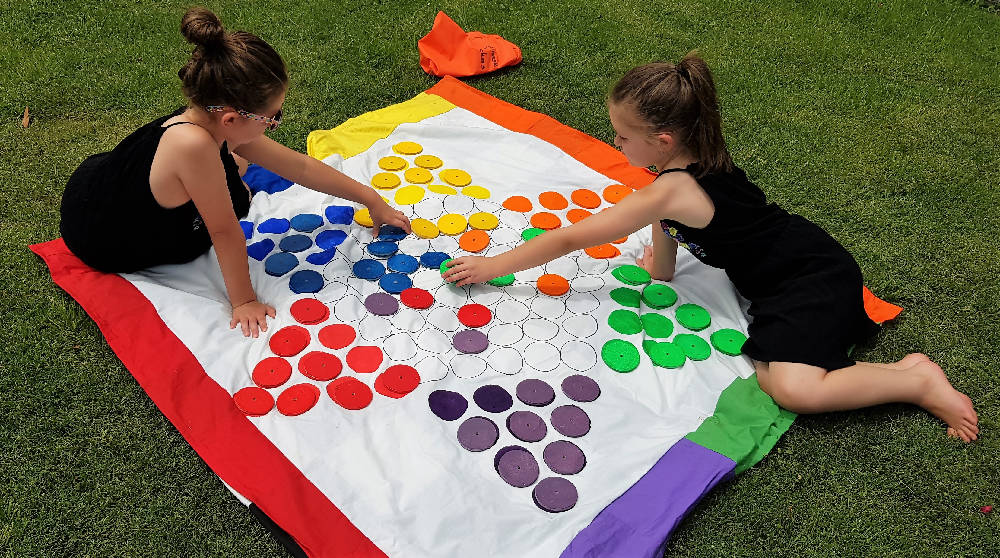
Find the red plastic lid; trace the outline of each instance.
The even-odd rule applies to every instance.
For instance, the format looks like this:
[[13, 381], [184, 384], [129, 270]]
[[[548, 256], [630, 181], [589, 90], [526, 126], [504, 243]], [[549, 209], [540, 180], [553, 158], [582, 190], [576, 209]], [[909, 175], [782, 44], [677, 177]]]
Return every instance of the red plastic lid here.
[[307, 325], [317, 324], [327, 319], [330, 313], [328, 308], [325, 304], [314, 298], [305, 298], [297, 301], [291, 305], [290, 312], [293, 318], [300, 323]]
[[317, 403], [320, 393], [319, 388], [310, 383], [301, 383], [292, 386], [284, 390], [277, 398], [277, 408], [280, 413], [286, 416], [297, 416], [309, 410]]
[[420, 377], [416, 369], [408, 365], [397, 364], [387, 368], [378, 378], [383, 380], [384, 387], [398, 394], [404, 395], [409, 393], [416, 389], [420, 382]]
[[370, 373], [376, 371], [383, 361], [383, 354], [380, 348], [375, 346], [356, 346], [349, 351], [346, 357], [348, 366], [356, 372], [361, 373]]
[[318, 339], [323, 346], [333, 349], [341, 349], [353, 343], [356, 338], [356, 332], [352, 326], [345, 324], [332, 324], [321, 329], [318, 335]]
[[262, 388], [272, 388], [280, 386], [288, 380], [292, 371], [292, 367], [284, 358], [278, 357], [269, 357], [260, 361], [253, 369], [252, 376], [253, 382]]
[[336, 355], [320, 351], [311, 351], [300, 358], [298, 364], [299, 371], [308, 378], [319, 381], [327, 381], [337, 377], [341, 373], [343, 366], [342, 362]]
[[266, 414], [273, 408], [275, 403], [272, 395], [262, 388], [250, 386], [252, 387], [246, 387], [236, 392], [233, 397], [234, 403], [240, 411], [249, 416], [261, 416]]
[[371, 390], [367, 385], [353, 377], [341, 377], [327, 385], [327, 390], [328, 394], [335, 403], [348, 410], [359, 410], [368, 406], [371, 402], [373, 398], [373, 394]]
[[468, 327], [478, 328], [488, 324], [492, 317], [492, 314], [489, 308], [481, 304], [476, 303], [463, 305], [459, 310], [457, 316], [460, 322]]
[[430, 307], [434, 300], [430, 292], [420, 288], [415, 287], [411, 287], [404, 290], [400, 293], [400, 299], [403, 304], [414, 309], [425, 309]]
[[269, 340], [269, 347], [274, 354], [281, 356], [294, 356], [303, 350], [310, 343], [310, 334], [306, 328], [299, 326], [287, 326], [274, 333]]

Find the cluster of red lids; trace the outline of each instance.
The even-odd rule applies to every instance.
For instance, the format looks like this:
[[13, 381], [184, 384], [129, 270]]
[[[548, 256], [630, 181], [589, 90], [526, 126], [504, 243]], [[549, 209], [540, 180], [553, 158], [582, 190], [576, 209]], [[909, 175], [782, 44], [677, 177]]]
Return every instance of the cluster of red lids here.
[[[311, 343], [311, 333], [306, 327], [291, 325], [277, 331], [269, 338], [269, 348], [275, 356], [264, 358], [254, 367], [252, 378], [255, 385], [238, 390], [232, 398], [240, 411], [250, 416], [263, 416], [275, 408], [284, 416], [297, 416], [314, 407], [320, 398], [320, 389], [311, 382], [298, 383], [284, 389], [275, 399], [268, 390], [283, 386], [292, 376], [292, 365], [287, 359], [300, 353]], [[331, 382], [325, 386], [327, 393], [334, 402], [345, 409], [358, 411], [368, 406], [374, 398], [373, 391], [367, 384], [352, 376], [340, 376], [343, 369], [343, 363], [337, 355], [323, 351], [311, 351], [298, 358], [297, 369], [306, 378], [321, 382]], [[387, 367], [374, 381], [374, 390], [383, 396], [398, 399], [415, 390], [421, 381], [418, 372], [411, 366], [398, 364]], [[380, 347], [359, 345], [350, 349], [345, 356], [347, 366], [357, 374], [372, 374], [383, 364], [384, 356]], [[317, 299], [307, 298], [292, 303], [290, 313], [294, 319], [305, 326], [320, 324], [329, 318], [329, 308]], [[335, 350], [342, 349], [353, 343], [357, 336], [354, 328], [346, 324], [331, 324], [322, 328], [316, 337], [324, 347]]]

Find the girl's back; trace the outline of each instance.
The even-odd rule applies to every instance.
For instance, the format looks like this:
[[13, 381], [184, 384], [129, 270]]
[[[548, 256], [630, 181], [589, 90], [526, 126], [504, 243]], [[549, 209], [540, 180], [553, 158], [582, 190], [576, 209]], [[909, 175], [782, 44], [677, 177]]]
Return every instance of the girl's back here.
[[[91, 156], [75, 171], [69, 180], [62, 201], [60, 231], [69, 248], [88, 265], [107, 272], [129, 272], [160, 264], [187, 262], [206, 252], [212, 241], [192, 200], [173, 208], [164, 208], [154, 199], [149, 182], [150, 168], [163, 134], [171, 126], [162, 126], [166, 120], [183, 112], [183, 108], [171, 114], [157, 119], [143, 126], [128, 136], [111, 151]], [[250, 199], [234, 159], [224, 143], [219, 153], [226, 172], [227, 184], [235, 213], [240, 217], [246, 216], [249, 209]], [[191, 125], [187, 122], [170, 125]]]

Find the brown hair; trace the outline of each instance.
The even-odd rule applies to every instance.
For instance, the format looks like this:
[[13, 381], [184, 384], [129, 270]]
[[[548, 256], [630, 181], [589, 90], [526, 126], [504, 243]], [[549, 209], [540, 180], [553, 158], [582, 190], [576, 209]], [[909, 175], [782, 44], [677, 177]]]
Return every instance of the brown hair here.
[[688, 148], [700, 164], [698, 177], [714, 172], [734, 170], [721, 129], [721, 120], [714, 82], [707, 64], [693, 51], [687, 55], [677, 64], [666, 62], [656, 62], [637, 67], [627, 72], [615, 86], [609, 97], [609, 102], [628, 104], [634, 108], [641, 120], [647, 123], [653, 133], [669, 132]]
[[274, 96], [285, 89], [288, 81], [285, 64], [278, 53], [268, 44], [255, 35], [244, 31], [226, 32], [217, 16], [205, 8], [195, 7], [187, 10], [181, 21], [181, 31], [187, 41], [196, 45], [188, 62], [179, 70], [178, 75], [182, 82], [183, 92], [192, 104], [202, 107], [213, 105], [225, 105], [253, 112], [264, 109]]

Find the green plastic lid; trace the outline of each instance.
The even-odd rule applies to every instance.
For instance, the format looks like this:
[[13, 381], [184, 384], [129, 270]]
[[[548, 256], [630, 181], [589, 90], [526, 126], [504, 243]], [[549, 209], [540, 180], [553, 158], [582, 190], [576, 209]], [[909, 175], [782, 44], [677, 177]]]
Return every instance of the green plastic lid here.
[[674, 329], [673, 322], [666, 316], [654, 313], [645, 313], [641, 315], [642, 326], [648, 337], [659, 338], [666, 338], [670, 336]]
[[679, 368], [686, 362], [686, 355], [682, 347], [671, 342], [659, 342], [649, 348], [649, 356], [655, 365], [666, 368]]
[[488, 283], [492, 285], [502, 287], [511, 285], [515, 280], [514, 274], [510, 274], [502, 276], [489, 280]]
[[635, 346], [627, 341], [619, 339], [612, 339], [604, 344], [601, 353], [603, 361], [612, 369], [623, 373], [633, 371], [639, 364], [639, 353]]
[[623, 265], [616, 268], [611, 272], [613, 276], [623, 282], [630, 285], [639, 285], [651, 282], [651, 275], [644, 269], [635, 265]]
[[678, 297], [677, 292], [668, 285], [660, 284], [650, 284], [645, 287], [642, 292], [642, 299], [645, 304], [651, 308], [660, 309], [666, 308], [671, 306], [677, 301]]
[[625, 335], [630, 335], [640, 333], [643, 329], [643, 323], [638, 314], [630, 310], [617, 309], [611, 312], [608, 318], [608, 325], [618, 332]]
[[706, 360], [711, 354], [711, 347], [706, 341], [697, 335], [691, 334], [679, 334], [674, 337], [672, 342], [681, 347], [687, 357], [695, 361], [699, 361]]
[[440, 273], [443, 275], [449, 268], [447, 264], [448, 264], [448, 262], [452, 261], [452, 257], [443, 261], [442, 262], [439, 267]]
[[524, 230], [521, 234], [522, 238], [525, 242], [545, 232], [546, 231], [542, 229], [533, 227]]
[[742, 347], [748, 338], [740, 331], [733, 329], [720, 329], [713, 333], [710, 337], [713, 346], [722, 353], [732, 356], [738, 356], [742, 351]]
[[699, 331], [709, 326], [711, 322], [711, 318], [709, 314], [705, 309], [698, 305], [689, 303], [679, 306], [676, 311], [676, 318], [679, 323], [686, 328], [695, 331]]
[[611, 298], [621, 305], [629, 307], [640, 308], [641, 292], [624, 287], [620, 287], [612, 290], [610, 293]]

